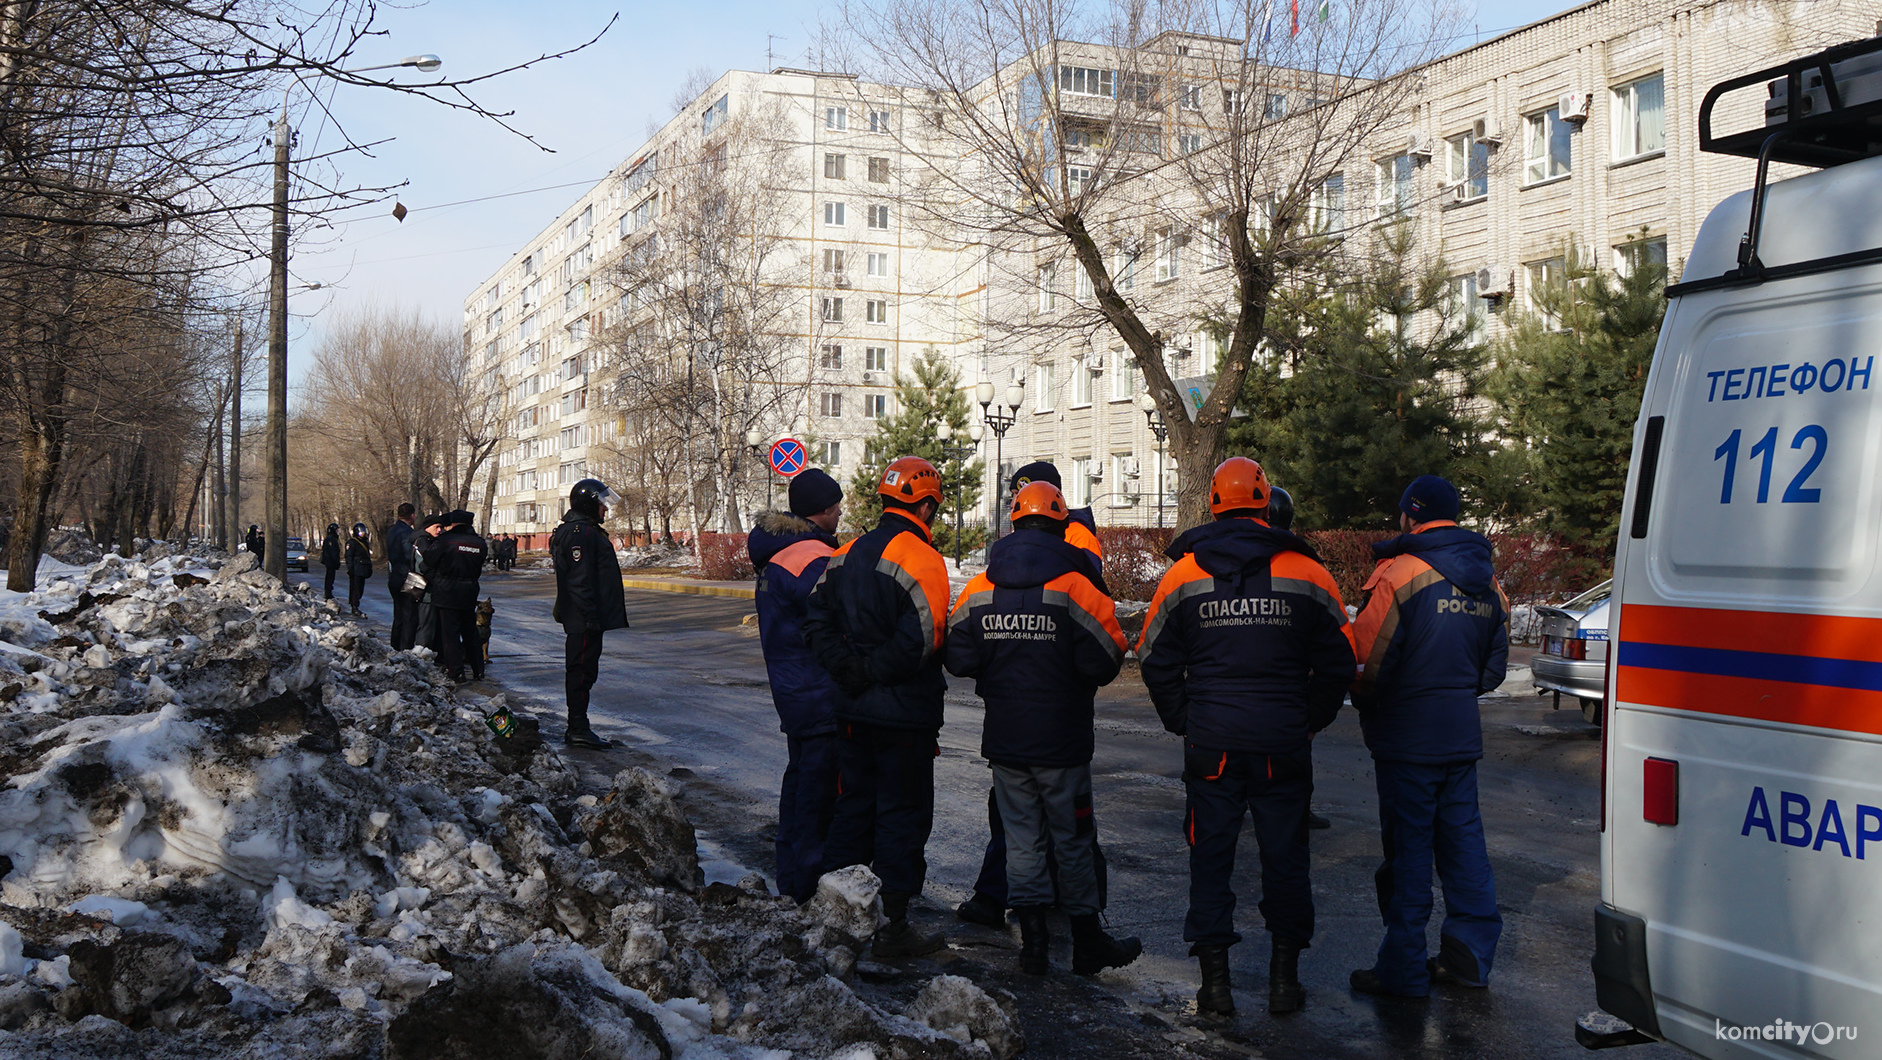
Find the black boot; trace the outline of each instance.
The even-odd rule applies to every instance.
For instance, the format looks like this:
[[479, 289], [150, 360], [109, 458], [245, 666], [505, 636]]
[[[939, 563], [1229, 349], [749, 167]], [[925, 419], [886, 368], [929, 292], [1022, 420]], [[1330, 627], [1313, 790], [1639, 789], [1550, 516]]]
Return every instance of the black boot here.
[[1295, 940], [1277, 936], [1273, 938], [1269, 974], [1269, 1009], [1271, 1016], [1297, 1012], [1304, 1003], [1305, 991], [1298, 977], [1298, 960], [1303, 944]]
[[1015, 909], [1015, 918], [1020, 925], [1022, 942], [1019, 960], [1021, 972], [1031, 975], [1047, 975], [1050, 969], [1049, 954], [1050, 939], [1046, 907], [1031, 906]]
[[878, 958], [891, 958], [923, 955], [942, 949], [946, 944], [945, 937], [940, 932], [922, 933], [909, 924], [907, 914], [910, 895], [886, 895], [882, 897], [883, 913], [889, 922], [877, 930], [871, 947], [873, 955]]
[[1198, 1010], [1205, 1014], [1231, 1016], [1236, 1012], [1230, 986], [1228, 946], [1206, 945], [1200, 943], [1191, 947], [1190, 955], [1198, 958], [1200, 963], [1201, 985], [1197, 995]]
[[960, 904], [956, 909], [957, 915], [961, 920], [1002, 931], [1006, 926], [1006, 912], [1003, 904], [977, 891], [969, 900]]
[[567, 745], [599, 750], [609, 749], [613, 746], [612, 742], [594, 732], [590, 726], [585, 707], [578, 712], [571, 710], [568, 717], [564, 741]]
[[1107, 968], [1121, 968], [1133, 962], [1144, 951], [1141, 942], [1135, 937], [1115, 938], [1102, 931], [1098, 914], [1070, 916], [1073, 945], [1072, 971], [1081, 975], [1094, 975]]

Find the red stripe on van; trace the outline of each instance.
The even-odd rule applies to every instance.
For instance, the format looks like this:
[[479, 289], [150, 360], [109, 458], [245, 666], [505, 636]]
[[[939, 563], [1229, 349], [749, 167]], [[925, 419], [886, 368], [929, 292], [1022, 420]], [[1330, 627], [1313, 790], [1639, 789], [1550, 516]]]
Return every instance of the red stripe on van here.
[[1623, 605], [1620, 636], [1627, 641], [1731, 650], [1882, 662], [1882, 619], [1806, 614], [1647, 605]]
[[1618, 701], [1711, 714], [1855, 732], [1882, 734], [1882, 692], [1628, 666], [1617, 667]]

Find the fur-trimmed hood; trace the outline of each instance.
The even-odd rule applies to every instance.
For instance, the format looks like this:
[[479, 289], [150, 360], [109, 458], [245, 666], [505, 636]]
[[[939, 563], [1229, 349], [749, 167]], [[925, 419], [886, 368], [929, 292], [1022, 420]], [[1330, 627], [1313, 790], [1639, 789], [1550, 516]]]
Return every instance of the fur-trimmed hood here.
[[824, 532], [808, 520], [787, 511], [770, 510], [757, 513], [753, 518], [753, 528], [748, 537], [748, 551], [754, 567], [762, 569], [778, 552], [805, 538], [815, 538], [826, 541], [833, 549], [838, 543], [833, 536]]

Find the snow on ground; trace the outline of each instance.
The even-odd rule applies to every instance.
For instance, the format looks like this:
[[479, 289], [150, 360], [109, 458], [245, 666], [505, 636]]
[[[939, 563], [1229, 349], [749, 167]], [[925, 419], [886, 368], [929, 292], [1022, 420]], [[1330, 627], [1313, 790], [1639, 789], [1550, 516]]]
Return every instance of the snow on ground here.
[[806, 907], [768, 894], [761, 878], [704, 886], [693, 829], [678, 808], [676, 783], [638, 768], [620, 772], [606, 792], [579, 791], [577, 773], [542, 743], [532, 718], [501, 740], [484, 722], [503, 700], [451, 689], [425, 653], [394, 653], [326, 602], [267, 578], [251, 556], [172, 555], [160, 544], [135, 557], [53, 572], [36, 592], [0, 595], [0, 1056], [28, 1058], [355, 1057], [420, 1060], [481, 1056], [635, 1058], [1012, 1057], [1023, 1045], [1011, 1005], [956, 977], [938, 977], [900, 1014], [861, 1000], [846, 983], [879, 916], [878, 883], [861, 867], [831, 875]]

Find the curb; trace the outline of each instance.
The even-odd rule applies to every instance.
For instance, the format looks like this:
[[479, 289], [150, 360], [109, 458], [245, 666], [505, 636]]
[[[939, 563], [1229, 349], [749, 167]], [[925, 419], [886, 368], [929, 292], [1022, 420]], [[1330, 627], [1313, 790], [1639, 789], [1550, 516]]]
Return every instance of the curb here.
[[755, 588], [748, 586], [734, 586], [649, 579], [623, 578], [623, 587], [629, 589], [745, 599], [755, 599]]

